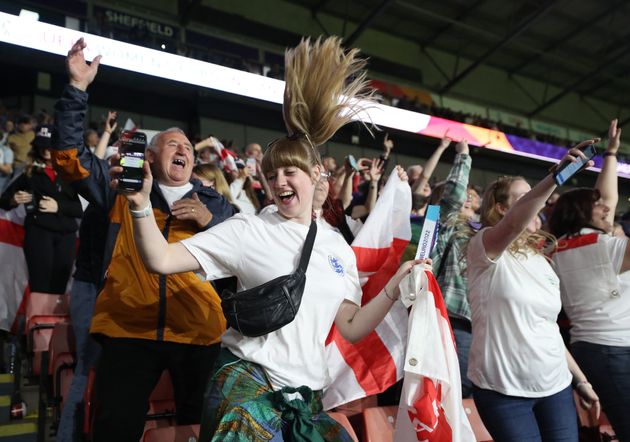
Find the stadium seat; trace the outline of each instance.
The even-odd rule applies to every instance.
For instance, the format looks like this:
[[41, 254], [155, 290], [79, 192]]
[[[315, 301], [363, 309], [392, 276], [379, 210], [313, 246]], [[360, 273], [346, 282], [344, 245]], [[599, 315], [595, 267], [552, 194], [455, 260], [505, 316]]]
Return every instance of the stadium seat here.
[[[29, 376], [37, 376], [40, 374], [43, 359], [41, 354], [48, 352], [53, 330], [56, 323], [69, 321], [69, 296], [34, 292], [30, 294], [26, 304], [26, 324], [25, 331], [27, 338], [27, 353], [29, 356]], [[48, 367], [43, 371], [48, 373]], [[46, 365], [48, 361], [46, 356], [46, 361]]]
[[599, 420], [595, 419], [589, 412], [581, 407], [579, 403], [579, 397], [574, 390], [574, 399], [576, 406], [578, 417], [578, 422], [580, 426], [592, 429], [597, 428], [597, 430], [602, 436], [602, 440], [617, 440], [615, 433], [604, 412], [601, 412]]
[[363, 424], [364, 428], [363, 437], [365, 442], [392, 442], [393, 440], [394, 428], [398, 410], [398, 406], [387, 406], [385, 407], [376, 407], [368, 408], [363, 411]]
[[84, 394], [83, 413], [83, 428], [84, 440], [91, 440], [91, 433], [93, 420], [94, 402], [94, 385], [96, 373], [93, 367], [89, 372], [85, 390]]
[[601, 412], [598, 424], [599, 424], [599, 431], [602, 436], [602, 440], [619, 440], [616, 435], [609, 421], [604, 412]]
[[462, 403], [464, 410], [467, 416], [476, 439], [476, 441], [492, 441], [492, 437], [488, 432], [479, 415], [475, 405], [473, 399], [464, 399]]
[[55, 422], [58, 422], [63, 407], [64, 399], [68, 392], [72, 381], [74, 368], [76, 364], [75, 357], [75, 340], [72, 326], [68, 323], [62, 322], [56, 324], [53, 330], [50, 344], [49, 355], [49, 374], [52, 378], [52, 405], [54, 409]]
[[[175, 404], [173, 388], [169, 372], [164, 370], [149, 399], [149, 410], [147, 414], [144, 430], [145, 433], [151, 430], [170, 428], [175, 425]], [[88, 376], [87, 386], [84, 396], [84, 410], [83, 431], [84, 435], [87, 440], [91, 440], [92, 423], [94, 416], [94, 385], [96, 374], [94, 369], [91, 369]]]
[[146, 417], [145, 432], [151, 429], [166, 427], [170, 427], [175, 425], [175, 407], [174, 393], [171, 378], [168, 371], [164, 371], [161, 376], [149, 399], [149, 410]]

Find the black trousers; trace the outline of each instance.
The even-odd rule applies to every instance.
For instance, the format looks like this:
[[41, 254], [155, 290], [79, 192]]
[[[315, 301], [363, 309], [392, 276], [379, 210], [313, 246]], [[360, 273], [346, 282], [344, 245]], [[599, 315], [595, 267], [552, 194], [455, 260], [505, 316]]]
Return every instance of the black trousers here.
[[139, 339], [115, 338], [101, 336], [102, 352], [96, 371], [95, 388], [95, 412], [93, 424], [93, 442], [109, 441], [126, 442], [136, 442], [140, 440], [145, 423], [145, 417], [149, 407], [148, 400], [153, 389], [157, 383], [163, 370], [169, 370], [173, 384], [178, 425], [200, 423], [204, 391], [220, 349], [220, 344], [205, 346]]
[[30, 291], [59, 294], [64, 294], [69, 279], [76, 254], [76, 232], [64, 233], [56, 232], [34, 225], [29, 225], [25, 232], [24, 243], [24, 250], [29, 276]]

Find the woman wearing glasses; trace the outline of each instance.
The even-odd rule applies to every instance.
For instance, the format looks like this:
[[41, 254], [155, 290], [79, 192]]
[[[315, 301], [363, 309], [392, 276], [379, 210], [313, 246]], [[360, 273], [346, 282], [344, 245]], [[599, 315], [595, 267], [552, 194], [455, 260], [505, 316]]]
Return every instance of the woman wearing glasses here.
[[[333, 322], [344, 337], [351, 341], [359, 341], [379, 324], [399, 296], [398, 283], [419, 261], [405, 262], [377, 297], [361, 308], [361, 293], [354, 254], [338, 233], [324, 228], [318, 229], [307, 270], [301, 305], [294, 320], [283, 327], [259, 337], [247, 337], [231, 327], [223, 336], [221, 354], [207, 392], [200, 440], [281, 440], [290, 434], [301, 433], [302, 440], [349, 440], [348, 434], [322, 411], [321, 394], [329, 382], [325, 354], [325, 341]], [[364, 62], [357, 58], [357, 50], [344, 51], [335, 37], [311, 43], [307, 40], [286, 53], [286, 83], [283, 112], [288, 135], [270, 144], [262, 160], [262, 170], [268, 181], [278, 211], [257, 216], [237, 215], [217, 227], [179, 243], [167, 244], [156, 226], [151, 210], [146, 218], [134, 218], [136, 244], [148, 269], [163, 274], [197, 270], [210, 280], [237, 275], [240, 290], [252, 289], [277, 277], [294, 272], [311, 223], [315, 189], [323, 170], [317, 148], [361, 110], [355, 98], [370, 98], [363, 93], [365, 85]], [[148, 192], [152, 179], [147, 167], [143, 191], [128, 196], [130, 209], [143, 210], [149, 203]]]
[[[572, 383], [584, 386], [576, 389], [585, 407], [594, 407], [597, 415], [599, 406], [597, 395], [587, 385], [585, 377], [564, 346], [556, 321], [561, 305], [558, 279], [541, 249], [547, 237], [536, 229], [537, 214], [557, 186], [551, 173], [532, 188], [522, 177], [503, 177], [492, 183], [485, 192], [481, 209], [481, 230], [469, 241], [467, 253], [469, 296], [472, 319], [472, 341], [467, 375], [473, 384], [473, 398], [485, 425], [495, 441], [535, 440], [556, 441], [578, 441], [576, 414], [571, 387]], [[571, 149], [560, 163], [586, 157], [579, 149], [595, 141], [588, 140]]]

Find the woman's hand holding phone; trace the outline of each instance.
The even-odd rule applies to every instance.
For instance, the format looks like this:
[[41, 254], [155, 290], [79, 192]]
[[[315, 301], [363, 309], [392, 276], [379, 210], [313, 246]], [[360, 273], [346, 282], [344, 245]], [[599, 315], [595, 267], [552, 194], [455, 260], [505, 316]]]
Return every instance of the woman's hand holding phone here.
[[561, 160], [553, 173], [554, 179], [558, 185], [561, 185], [570, 179], [574, 175], [581, 170], [585, 168], [591, 167], [595, 164], [592, 158], [596, 152], [593, 145], [599, 141], [599, 138], [592, 139], [583, 141], [569, 150]]

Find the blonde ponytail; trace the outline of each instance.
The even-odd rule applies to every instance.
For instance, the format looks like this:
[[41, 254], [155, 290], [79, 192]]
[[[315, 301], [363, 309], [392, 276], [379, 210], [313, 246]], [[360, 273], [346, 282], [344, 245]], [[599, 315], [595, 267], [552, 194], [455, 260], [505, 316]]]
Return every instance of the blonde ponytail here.
[[283, 107], [283, 114], [288, 136], [271, 143], [262, 161], [263, 172], [267, 173], [280, 167], [296, 166], [309, 173], [312, 166], [321, 163], [320, 155], [316, 148], [325, 143], [344, 125], [369, 106], [373, 93], [368, 87], [364, 68], [367, 62], [359, 57], [357, 48], [346, 52], [341, 46], [341, 39], [337, 37], [330, 37], [324, 40], [318, 39], [313, 43], [308, 39], [302, 40], [297, 47], [287, 50], [285, 54], [285, 87]]

